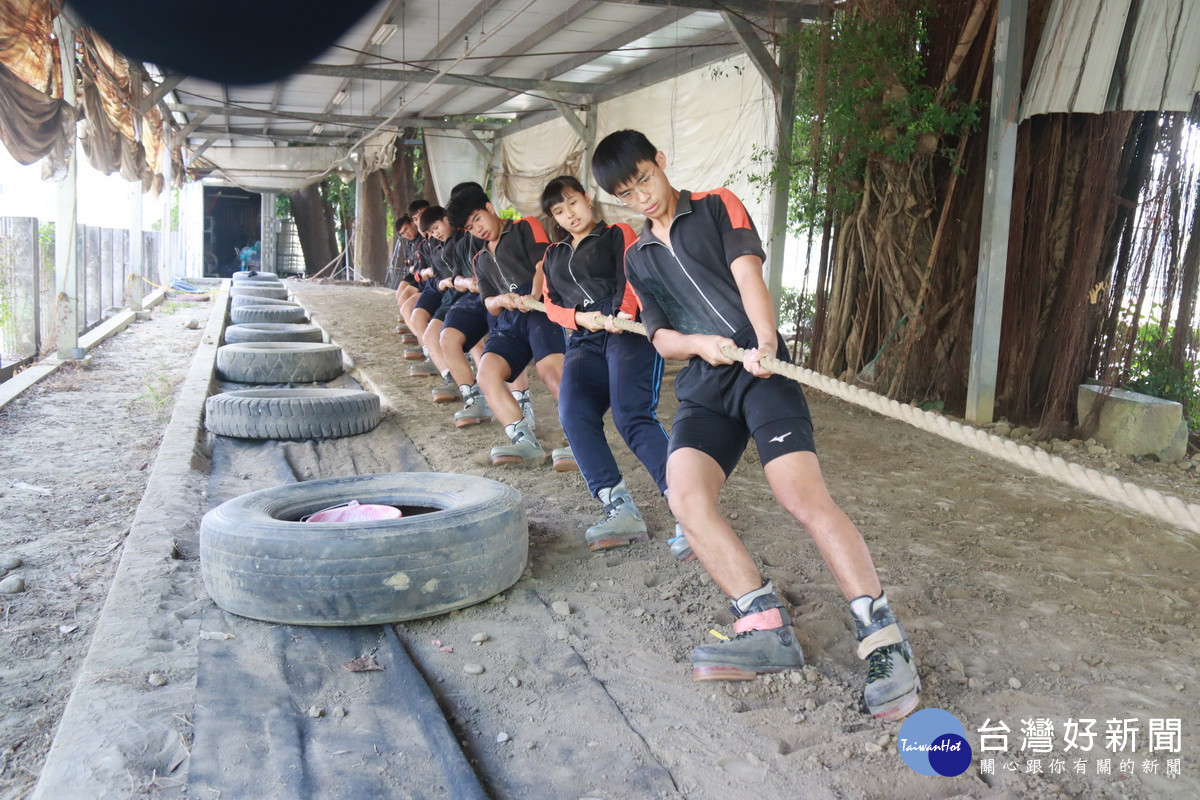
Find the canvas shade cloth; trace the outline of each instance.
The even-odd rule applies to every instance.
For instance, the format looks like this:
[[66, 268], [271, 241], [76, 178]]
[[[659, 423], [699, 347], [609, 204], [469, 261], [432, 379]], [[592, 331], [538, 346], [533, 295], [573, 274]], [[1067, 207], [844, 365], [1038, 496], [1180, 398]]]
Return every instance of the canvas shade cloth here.
[[[674, 187], [696, 191], [726, 186], [742, 199], [764, 240], [768, 229], [768, 203], [765, 178], [775, 146], [774, 98], [771, 91], [744, 55], [735, 57], [599, 104], [596, 142], [609, 133], [628, 127], [642, 131], [668, 157], [667, 172]], [[497, 170], [493, 200], [498, 208], [512, 204], [522, 215], [541, 215], [540, 194], [548, 180], [561, 174], [574, 174], [595, 195], [601, 216], [608, 222], [628, 222], [639, 230], [643, 220], [602, 191], [594, 189], [589, 164], [582, 163], [584, 144], [565, 120], [560, 117], [500, 139], [492, 158]]]

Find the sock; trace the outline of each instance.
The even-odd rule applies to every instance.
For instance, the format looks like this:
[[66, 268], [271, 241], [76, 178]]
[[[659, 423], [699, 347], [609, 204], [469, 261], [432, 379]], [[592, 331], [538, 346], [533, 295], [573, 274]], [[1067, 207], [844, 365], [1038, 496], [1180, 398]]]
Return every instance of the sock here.
[[754, 600], [760, 597], [773, 594], [775, 591], [772, 581], [768, 580], [761, 587], [735, 599], [733, 604], [738, 611], [743, 614], [748, 612]]
[[450, 369], [446, 369], [440, 373], [445, 383], [449, 384], [452, 381]]
[[851, 611], [856, 620], [865, 627], [870, 625], [874, 616], [874, 612], [882, 608], [890, 608], [885, 591], [876, 599], [866, 595], [855, 598], [850, 601]]

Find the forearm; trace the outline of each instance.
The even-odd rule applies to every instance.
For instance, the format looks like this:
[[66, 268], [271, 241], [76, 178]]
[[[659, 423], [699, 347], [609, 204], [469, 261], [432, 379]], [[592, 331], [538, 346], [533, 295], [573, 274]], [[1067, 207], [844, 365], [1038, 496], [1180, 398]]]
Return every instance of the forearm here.
[[747, 255], [734, 260], [731, 269], [747, 316], [755, 332], [758, 345], [768, 351], [767, 355], [773, 355], [777, 344], [777, 332], [773, 304], [766, 284], [762, 276], [762, 262], [757, 256]]
[[703, 347], [707, 339], [715, 338], [702, 335], [694, 335], [684, 334], [669, 328], [661, 328], [655, 332], [651, 341], [656, 350], [664, 359], [679, 360], [688, 360], [695, 356], [703, 354]]

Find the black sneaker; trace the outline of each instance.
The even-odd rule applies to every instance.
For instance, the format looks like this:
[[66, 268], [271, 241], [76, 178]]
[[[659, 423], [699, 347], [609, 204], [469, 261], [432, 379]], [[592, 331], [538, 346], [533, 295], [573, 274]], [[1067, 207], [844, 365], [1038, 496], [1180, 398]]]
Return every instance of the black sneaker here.
[[801, 668], [804, 664], [803, 651], [796, 640], [790, 617], [779, 598], [773, 593], [755, 598], [750, 611], [743, 613], [734, 605], [730, 607], [738, 618], [735, 624], [736, 636], [720, 643], [695, 648], [692, 653], [693, 681], [738, 680], [752, 680], [759, 674], [777, 673], [785, 670]]

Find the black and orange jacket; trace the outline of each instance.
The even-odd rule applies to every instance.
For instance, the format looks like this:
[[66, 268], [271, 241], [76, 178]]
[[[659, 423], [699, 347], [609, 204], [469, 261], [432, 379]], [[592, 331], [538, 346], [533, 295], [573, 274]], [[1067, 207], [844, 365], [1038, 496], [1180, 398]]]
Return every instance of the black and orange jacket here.
[[731, 268], [733, 261], [744, 255], [754, 255], [766, 260], [761, 241], [753, 223], [740, 200], [729, 189], [722, 188], [707, 192], [681, 191], [674, 218], [669, 229], [669, 246], [654, 236], [648, 220], [638, 238], [626, 251], [626, 274], [642, 303], [642, 319], [650, 339], [659, 328], [670, 328], [685, 334], [712, 334], [729, 336], [750, 325]]
[[531, 285], [538, 265], [542, 260], [549, 241], [541, 222], [535, 218], [521, 218], [515, 222], [506, 221], [501, 231], [494, 254], [485, 246], [474, 257], [474, 271], [479, 283], [480, 294], [484, 299], [508, 292], [515, 292]]
[[636, 233], [626, 224], [609, 226], [600, 221], [593, 230], [574, 247], [570, 238], [551, 244], [545, 252], [543, 267], [545, 276], [543, 296], [547, 317], [566, 328], [577, 329], [575, 313], [611, 299], [613, 313], [619, 310], [636, 317], [638, 302], [632, 288], [625, 278], [624, 251], [636, 241]]

